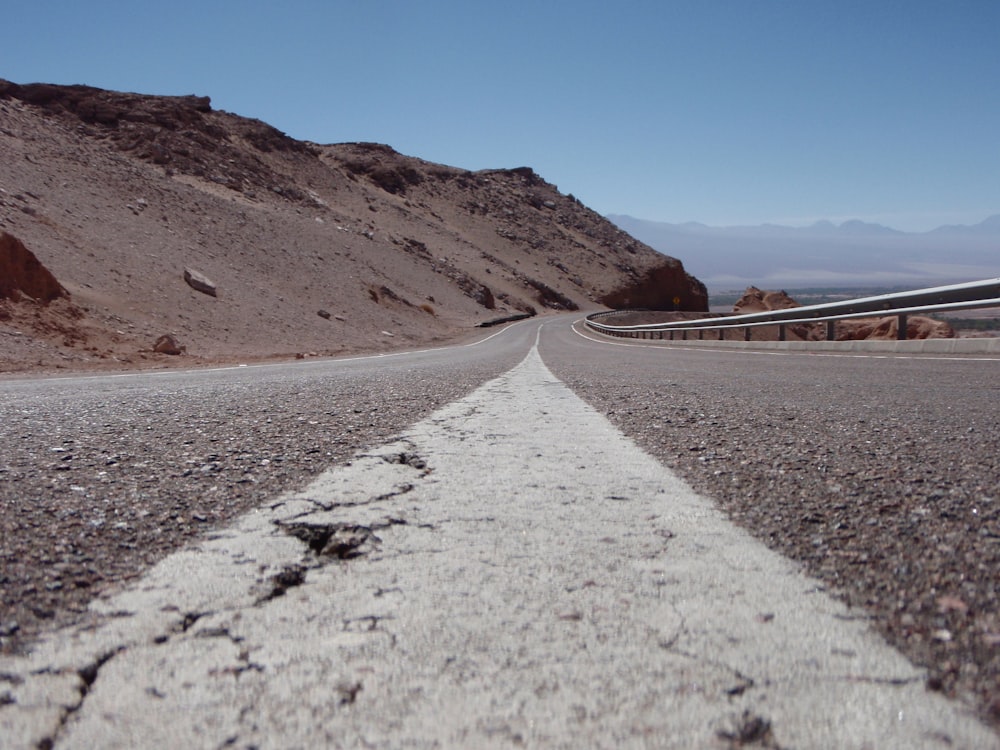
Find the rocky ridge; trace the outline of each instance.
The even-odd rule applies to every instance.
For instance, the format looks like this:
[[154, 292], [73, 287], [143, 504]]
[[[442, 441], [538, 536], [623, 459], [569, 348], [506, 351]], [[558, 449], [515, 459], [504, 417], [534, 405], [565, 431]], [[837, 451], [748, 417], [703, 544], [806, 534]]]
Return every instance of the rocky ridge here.
[[[187, 361], [374, 351], [450, 338], [476, 325], [507, 315], [619, 305], [673, 308], [676, 296], [684, 309], [707, 310], [705, 287], [684, 271], [682, 264], [643, 245], [526, 167], [472, 172], [404, 156], [385, 145], [365, 143], [326, 145], [298, 141], [262, 122], [213, 109], [208, 97], [139, 95], [78, 86], [0, 82], [0, 229], [29, 250], [67, 292], [62, 309], [38, 300], [4, 300], [0, 325], [0, 370], [161, 364], [171, 359], [152, 350], [159, 337], [169, 335], [187, 349]], [[189, 285], [192, 277], [212, 279], [215, 296]], [[74, 328], [74, 337], [51, 331]]]

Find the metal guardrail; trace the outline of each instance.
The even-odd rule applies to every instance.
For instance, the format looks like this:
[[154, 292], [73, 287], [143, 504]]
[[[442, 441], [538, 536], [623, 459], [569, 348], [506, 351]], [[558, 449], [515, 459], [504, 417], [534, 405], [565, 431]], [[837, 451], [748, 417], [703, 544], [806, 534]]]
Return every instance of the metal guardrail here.
[[702, 339], [706, 330], [717, 330], [721, 341], [728, 329], [744, 329], [744, 340], [751, 340], [753, 327], [779, 325], [779, 341], [786, 341], [786, 325], [825, 322], [827, 340], [834, 340], [834, 326], [836, 321], [854, 318], [894, 315], [898, 317], [897, 339], [905, 340], [907, 333], [907, 316], [912, 314], [969, 309], [1000, 307], [1000, 278], [986, 280], [855, 299], [772, 311], [682, 321], [624, 326], [608, 325], [597, 321], [603, 318], [618, 316], [637, 311], [606, 311], [587, 316], [586, 325], [593, 330], [610, 335], [638, 338], [664, 338], [663, 334], [669, 332], [671, 340], [679, 332], [685, 340], [689, 332], [698, 332], [698, 338]]

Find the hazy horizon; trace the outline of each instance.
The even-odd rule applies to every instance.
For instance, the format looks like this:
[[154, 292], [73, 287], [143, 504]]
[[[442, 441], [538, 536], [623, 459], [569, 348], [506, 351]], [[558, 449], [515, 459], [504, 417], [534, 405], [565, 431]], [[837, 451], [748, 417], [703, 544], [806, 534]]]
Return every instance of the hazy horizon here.
[[752, 223], [714, 224], [693, 220], [675, 222], [637, 216], [631, 213], [607, 214], [607, 218], [613, 220], [618, 217], [678, 227], [689, 225], [699, 225], [711, 229], [728, 229], [774, 227], [794, 229], [807, 229], [826, 224], [830, 224], [837, 228], [856, 223], [872, 224], [898, 232], [912, 234], [924, 234], [938, 230], [953, 227], [971, 228], [994, 219], [1000, 220], [1000, 210], [986, 215], [969, 213], [970, 219], [965, 221], [951, 221], [930, 225], [925, 229], [911, 230], [869, 217], [865, 218], [854, 216], [832, 217], [823, 216], [806, 219], [782, 219]]
[[711, 292], [731, 291], [752, 286], [769, 289], [782, 288], [838, 287], [858, 288], [879, 286], [915, 288], [1000, 277], [1000, 215], [995, 214], [971, 225], [945, 225], [926, 232], [907, 233], [880, 225], [856, 225], [849, 220], [841, 225], [822, 224], [800, 227], [765, 225], [714, 227], [689, 222], [677, 224], [639, 219], [630, 216], [611, 214], [607, 218], [654, 249], [681, 260], [688, 271], [704, 282]]

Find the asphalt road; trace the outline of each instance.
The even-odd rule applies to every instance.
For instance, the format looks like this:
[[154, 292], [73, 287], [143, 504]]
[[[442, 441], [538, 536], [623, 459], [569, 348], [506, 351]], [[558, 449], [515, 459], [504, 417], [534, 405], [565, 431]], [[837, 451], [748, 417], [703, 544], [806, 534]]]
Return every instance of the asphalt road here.
[[1000, 358], [790, 353], [673, 347], [608, 340], [588, 341], [577, 331], [553, 330], [543, 350], [556, 375], [605, 414], [629, 436], [721, 506], [729, 516], [769, 546], [798, 561], [852, 607], [857, 607], [890, 642], [929, 671], [928, 687], [952, 695], [972, 694], [986, 720], [1000, 726], [1000, 375]]
[[[838, 747], [830, 738], [851, 738], [850, 746], [987, 746], [997, 738], [941, 701], [940, 692], [983, 691], [971, 698], [988, 722], [991, 660], [996, 658], [995, 523], [997, 362], [762, 356], [587, 342], [562, 319], [545, 322], [537, 357], [527, 359], [538, 323], [521, 324], [477, 347], [369, 360], [98, 380], [8, 384], [3, 392], [19, 450], [0, 459], [5, 526], [4, 585], [18, 585], [31, 562], [9, 552], [19, 514], [70, 522], [35, 527], [19, 554], [71, 550], [56, 562], [71, 572], [83, 547], [102, 578], [90, 586], [45, 588], [55, 621], [66, 621], [91, 587], [105, 589], [88, 614], [99, 626], [43, 638], [28, 661], [12, 659], [0, 665], [0, 725], [9, 737], [64, 746], [222, 746], [373, 745], [702, 746]], [[758, 536], [801, 561], [843, 601], [820, 595], [823, 586], [765, 550], [586, 407], [558, 381], [569, 385]], [[120, 532], [154, 519], [158, 554], [134, 557], [106, 520], [139, 506]], [[895, 655], [869, 656], [868, 619], [929, 668], [913, 667]], [[122, 592], [116, 585], [179, 543], [198, 535], [203, 540]], [[343, 462], [343, 452], [368, 445], [377, 449], [301, 488], [320, 469]], [[75, 537], [77, 524], [103, 509], [91, 535]], [[111, 485], [136, 492], [105, 492], [108, 467], [125, 464]], [[54, 454], [41, 473], [30, 470], [47, 448]], [[124, 431], [129, 448], [101, 445]], [[286, 464], [275, 477], [259, 470]], [[260, 646], [269, 632], [280, 645]]]
[[401, 429], [516, 364], [528, 350], [532, 333], [515, 329], [500, 336], [480, 335], [487, 343], [395, 355], [206, 370], [146, 372], [123, 376], [0, 379], [0, 652], [16, 650], [38, 631], [80, 618], [96, 591], [133, 577], [179, 545], [305, 482], [330, 465], [348, 460], [357, 449], [391, 440]]

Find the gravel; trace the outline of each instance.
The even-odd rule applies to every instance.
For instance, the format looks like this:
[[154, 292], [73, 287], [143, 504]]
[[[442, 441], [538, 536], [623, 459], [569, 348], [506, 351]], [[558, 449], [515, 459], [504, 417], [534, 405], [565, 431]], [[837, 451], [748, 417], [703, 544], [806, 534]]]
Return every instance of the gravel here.
[[550, 361], [553, 371], [653, 455], [673, 468], [698, 490], [716, 499], [734, 520], [775, 549], [800, 562], [915, 662], [929, 669], [928, 689], [972, 695], [986, 720], [1000, 727], [1000, 371], [1000, 363], [913, 359], [727, 354], [676, 349], [626, 356], [620, 348], [600, 359]]
[[293, 377], [281, 368], [246, 368], [237, 379], [165, 375], [123, 380], [67, 380], [42, 383], [10, 382], [0, 386], [0, 648], [9, 653], [25, 646], [34, 633], [79, 619], [92, 597], [133, 577], [185, 542], [267, 501], [278, 493], [301, 486], [324, 469], [349, 459], [358, 449], [387, 442], [409, 424], [513, 366], [524, 354], [509, 351], [458, 365], [419, 363], [393, 358], [377, 360], [377, 364], [333, 370], [314, 366]]

